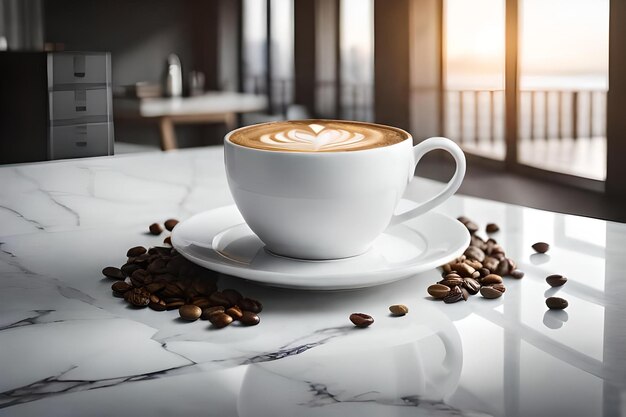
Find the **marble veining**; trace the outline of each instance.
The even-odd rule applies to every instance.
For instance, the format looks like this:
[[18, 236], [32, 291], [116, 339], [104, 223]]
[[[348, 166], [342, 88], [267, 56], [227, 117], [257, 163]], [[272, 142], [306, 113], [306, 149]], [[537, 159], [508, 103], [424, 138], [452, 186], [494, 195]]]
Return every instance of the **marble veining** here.
[[[86, 159], [0, 167], [0, 416], [174, 415], [257, 416], [443, 416], [626, 415], [626, 308], [622, 295], [626, 290], [626, 225], [541, 211], [460, 196], [453, 197], [439, 210], [452, 216], [466, 214], [482, 225], [493, 220], [503, 230], [494, 236], [527, 274], [521, 281], [506, 281], [507, 291], [502, 299], [487, 301], [477, 296], [464, 303], [446, 305], [429, 300], [424, 289], [440, 277], [435, 269], [389, 285], [353, 291], [309, 292], [265, 287], [232, 277], [220, 276], [219, 287], [232, 287], [265, 303], [260, 326], [212, 329], [207, 322], [182, 323], [175, 313], [133, 309], [111, 294], [111, 281], [101, 276], [103, 266], [123, 264], [126, 250], [134, 245], [160, 245], [164, 237], [146, 234], [148, 224], [172, 217], [183, 220], [199, 212], [233, 203], [225, 180], [222, 147], [162, 153]], [[423, 201], [443, 185], [419, 178], [410, 185], [406, 198]], [[355, 329], [346, 318], [354, 311], [372, 314], [377, 321], [369, 329]], [[547, 311], [543, 300], [552, 294], [568, 298], [571, 307], [561, 312]], [[569, 279], [565, 286], [550, 290], [543, 279], [551, 273], [564, 273]], [[411, 312], [403, 318], [390, 317], [387, 306], [394, 303], [406, 304]], [[552, 248], [547, 255], [535, 255], [529, 245], [539, 240], [550, 241]]]

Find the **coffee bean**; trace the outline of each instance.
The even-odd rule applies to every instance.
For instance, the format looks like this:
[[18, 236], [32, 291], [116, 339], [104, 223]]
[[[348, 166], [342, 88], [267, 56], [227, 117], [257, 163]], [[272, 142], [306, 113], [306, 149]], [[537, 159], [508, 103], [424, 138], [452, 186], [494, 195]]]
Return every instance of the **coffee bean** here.
[[476, 270], [482, 268], [482, 263], [476, 260], [468, 259], [467, 259], [463, 262], [467, 265], [468, 265]]
[[141, 287], [150, 283], [151, 283], [151, 276], [146, 270], [142, 269], [137, 269], [139, 270], [134, 271], [131, 276], [130, 279], [132, 283], [135, 287]]
[[499, 263], [499, 260], [493, 257], [489, 256], [484, 259], [482, 263], [483, 264], [483, 268], [487, 268], [490, 271], [495, 271]]
[[477, 261], [481, 262], [485, 259], [485, 254], [479, 247], [475, 246], [469, 246], [465, 251], [464, 253], [468, 259]]
[[495, 284], [491, 285], [492, 288], [497, 290], [503, 293], [506, 291], [506, 286], [505, 288], [504, 284], [500, 283], [501, 284]]
[[397, 304], [389, 306], [389, 310], [393, 316], [403, 316], [407, 314], [409, 310], [407, 306], [402, 304]]
[[509, 271], [511, 270], [511, 266], [509, 261], [505, 258], [499, 262], [494, 272], [496, 274], [502, 276], [508, 275]]
[[149, 308], [155, 311], [162, 311], [166, 310], [166, 303], [162, 300], [157, 301], [159, 302], [153, 302], [151, 301], [148, 305]]
[[147, 249], [145, 247], [141, 246], [138, 246], [128, 249], [127, 253], [127, 257], [137, 257], [139, 256], [147, 253]]
[[218, 328], [222, 328], [227, 326], [232, 323], [233, 319], [231, 316], [223, 312], [216, 312], [208, 316], [208, 319], [214, 327]]
[[164, 222], [164, 225], [166, 229], [166, 230], [171, 231], [173, 230], [175, 226], [179, 223], [179, 221], [175, 219], [169, 219]]
[[132, 288], [132, 286], [124, 281], [117, 281], [113, 283], [111, 287], [113, 291], [119, 294], [123, 294], [124, 293]]
[[463, 277], [471, 277], [473, 273], [475, 270], [474, 268], [462, 262], [458, 262], [451, 265], [451, 268], [456, 271], [459, 276]]
[[475, 247], [479, 249], [484, 252], [487, 248], [487, 243], [483, 239], [476, 235], [472, 235], [471, 237], [470, 246]]
[[550, 297], [546, 299], [546, 304], [548, 308], [553, 309], [564, 309], [568, 307], [568, 303], [565, 299], [558, 297]]
[[502, 277], [496, 274], [490, 274], [485, 277], [484, 277], [480, 280], [481, 285], [487, 285], [498, 284], [503, 282]]
[[567, 281], [567, 278], [561, 275], [555, 274], [547, 277], [546, 278], [546, 282], [552, 287], [556, 287], [564, 285]]
[[137, 270], [143, 268], [139, 265], [134, 263], [126, 263], [120, 268], [122, 273], [127, 277], [132, 275], [133, 272]]
[[451, 288], [463, 284], [463, 278], [459, 277], [450, 277], [450, 275], [448, 275], [445, 279], [438, 282], [438, 284], [444, 285]]
[[168, 245], [172, 245], [171, 240], [171, 236], [167, 236], [164, 240], [163, 243]]
[[485, 298], [489, 299], [493, 299], [498, 298], [502, 296], [503, 292], [491, 286], [482, 286], [480, 290], [481, 295]]
[[153, 293], [158, 292], [164, 289], [166, 284], [163, 282], [153, 282], [146, 285], [145, 288], [148, 292]]
[[194, 321], [201, 317], [202, 309], [195, 305], [189, 304], [185, 304], [179, 308], [179, 314], [182, 319], [190, 321]]
[[480, 277], [484, 277], [490, 274], [491, 272], [490, 270], [484, 267], [479, 269], [479, 273]]
[[253, 326], [259, 324], [260, 320], [259, 316], [256, 314], [250, 311], [244, 311], [241, 318], [239, 319], [242, 324], [248, 326]]
[[225, 312], [225, 310], [223, 306], [212, 306], [214, 307], [210, 307], [203, 309], [201, 317], [201, 319], [206, 320], [208, 320], [210, 315], [216, 313], [221, 313]]
[[442, 299], [449, 294], [451, 288], [441, 284], [435, 284], [428, 287], [427, 291], [433, 298], [438, 299]]
[[472, 278], [464, 278], [463, 281], [463, 286], [469, 293], [473, 295], [477, 294], [480, 289], [481, 285], [478, 281]]
[[544, 242], [538, 242], [534, 244], [533, 243], [532, 248], [538, 253], [546, 253], [549, 249], [549, 244]]
[[164, 298], [180, 297], [184, 297], [184, 292], [176, 285], [172, 283], [167, 283], [160, 293]]
[[150, 303], [149, 294], [144, 290], [139, 288], [135, 288], [124, 293], [124, 299], [129, 303], [137, 307], [146, 307]]
[[242, 318], [243, 313], [240, 307], [235, 305], [227, 309], [226, 309], [225, 313], [232, 317], [234, 320], [238, 320]]
[[221, 293], [223, 292], [215, 291], [217, 292], [213, 292], [209, 297], [209, 300], [213, 306], [223, 306], [227, 308], [231, 306], [231, 304], [227, 298]]
[[243, 310], [250, 311], [258, 314], [262, 311], [263, 307], [261, 303], [257, 300], [256, 300], [249, 298], [242, 298], [238, 303], [237, 305]]
[[222, 291], [222, 295], [226, 298], [231, 305], [236, 305], [243, 297], [237, 290], [231, 289], [226, 289]]
[[490, 233], [489, 234], [498, 232], [500, 230], [498, 225], [494, 223], [488, 223], [486, 226], [486, 233]]
[[205, 309], [211, 306], [211, 304], [208, 298], [206, 297], [198, 297], [193, 299], [191, 303], [198, 306], [199, 307], [204, 310]]
[[171, 310], [178, 309], [184, 305], [186, 305], [185, 304], [184, 300], [179, 300], [175, 301], [167, 302], [166, 307], [167, 310]]
[[472, 235], [478, 231], [479, 230], [478, 226], [474, 223], [470, 221], [470, 222], [465, 223], [465, 226]]
[[362, 328], [369, 327], [373, 322], [374, 324], [374, 320], [371, 316], [364, 313], [354, 313], [349, 316], [350, 321], [357, 327]]
[[149, 226], [149, 232], [153, 235], [159, 235], [161, 234], [163, 230], [161, 226], [157, 223], [154, 223]]
[[147, 271], [151, 273], [152, 274], [163, 274], [168, 273], [167, 268], [167, 262], [163, 259], [156, 259], [150, 263], [147, 268]]
[[451, 288], [450, 292], [444, 297], [443, 298], [444, 303], [455, 303], [464, 299], [463, 292], [460, 287], [456, 286], [456, 287]]
[[119, 268], [108, 266], [103, 269], [102, 272], [103, 275], [109, 278], [115, 279], [122, 280], [126, 277], [125, 276]]
[[467, 223], [472, 221], [468, 218], [469, 217], [464, 216], [461, 216], [457, 218], [458, 221], [465, 225]]
[[450, 273], [452, 269], [451, 268], [450, 264], [446, 264], [442, 266], [443, 272], [446, 273]]
[[462, 297], [464, 301], [467, 301], [469, 298], [470, 294], [468, 290], [464, 287], [460, 287], [462, 293]]
[[511, 271], [509, 275], [514, 278], [519, 279], [523, 278], [525, 274], [524, 273], [524, 272], [518, 269], [515, 269]]

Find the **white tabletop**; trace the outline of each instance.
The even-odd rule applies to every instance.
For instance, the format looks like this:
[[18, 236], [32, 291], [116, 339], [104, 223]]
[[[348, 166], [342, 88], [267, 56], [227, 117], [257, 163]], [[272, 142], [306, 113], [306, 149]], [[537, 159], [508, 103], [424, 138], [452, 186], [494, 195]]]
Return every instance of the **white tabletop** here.
[[233, 92], [220, 92], [216, 91], [197, 96], [169, 98], [129, 99], [125, 98], [115, 99], [115, 112], [138, 112], [141, 117], [156, 117], [190, 115], [205, 115], [229, 113], [241, 113], [261, 111], [267, 108], [267, 100], [265, 96]]
[[[226, 184], [221, 147], [179, 151], [0, 167], [0, 416], [116, 416], [120, 415], [231, 416], [406, 416], [424, 415], [567, 416], [626, 416], [626, 225], [554, 213], [461, 196], [454, 197], [438, 210], [456, 217], [464, 213], [482, 226], [493, 221], [502, 229], [494, 236], [527, 274], [522, 280], [506, 279], [507, 292], [496, 301], [474, 296], [467, 301], [449, 305], [429, 299], [425, 288], [440, 278], [435, 269], [389, 285], [361, 290], [328, 293], [274, 289], [223, 276], [219, 285], [232, 287], [265, 303], [259, 326], [210, 329], [207, 321], [181, 323], [176, 311], [160, 312], [128, 308], [122, 300], [111, 296], [110, 281], [101, 277], [103, 266], [120, 265], [129, 246], [161, 244], [163, 238], [145, 234], [148, 224], [174, 217], [183, 220], [200, 211], [233, 203]], [[405, 197], [420, 200], [443, 185], [416, 178]], [[371, 314], [377, 320], [369, 329], [354, 329], [346, 318], [355, 310]], [[552, 293], [568, 299], [570, 307], [562, 312], [548, 311], [543, 300]], [[554, 272], [568, 276], [569, 282], [558, 290], [550, 289], [543, 279]], [[390, 317], [386, 308], [393, 303], [405, 303], [411, 311], [403, 318]], [[547, 255], [534, 255], [530, 245], [540, 239], [553, 245]]]

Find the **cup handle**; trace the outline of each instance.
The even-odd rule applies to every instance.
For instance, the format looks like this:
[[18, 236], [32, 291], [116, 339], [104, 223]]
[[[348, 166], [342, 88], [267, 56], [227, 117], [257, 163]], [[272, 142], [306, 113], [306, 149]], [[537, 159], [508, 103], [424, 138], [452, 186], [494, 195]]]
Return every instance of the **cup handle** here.
[[466, 162], [464, 154], [460, 147], [451, 140], [443, 137], [432, 137], [421, 142], [413, 147], [414, 160], [409, 180], [409, 183], [414, 177], [413, 173], [418, 163], [425, 154], [433, 150], [438, 149], [444, 150], [450, 153], [454, 159], [456, 164], [456, 169], [453, 176], [442, 191], [431, 199], [412, 209], [399, 215], [394, 215], [391, 220], [389, 226], [394, 226], [410, 219], [418, 216], [428, 211], [444, 202], [456, 192], [462, 183], [466, 169]]

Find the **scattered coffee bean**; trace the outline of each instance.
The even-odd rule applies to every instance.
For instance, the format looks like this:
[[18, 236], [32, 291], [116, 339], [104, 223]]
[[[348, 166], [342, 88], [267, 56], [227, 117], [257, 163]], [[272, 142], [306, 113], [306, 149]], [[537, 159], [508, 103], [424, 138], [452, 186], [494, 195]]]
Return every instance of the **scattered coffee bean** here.
[[103, 275], [109, 278], [122, 280], [126, 277], [125, 276], [120, 269], [115, 267], [109, 266], [110, 267], [105, 267], [102, 271]]
[[225, 311], [224, 307], [222, 306], [212, 306], [214, 307], [210, 307], [203, 309], [201, 317], [201, 319], [206, 320], [208, 320], [210, 315], [216, 313], [224, 313]]
[[205, 297], [197, 297], [199, 298], [194, 298], [191, 303], [192, 304], [197, 306], [204, 310], [204, 309], [208, 308], [212, 305], [211, 304], [209, 299]]
[[480, 277], [484, 277], [490, 274], [491, 273], [490, 270], [484, 267], [479, 269], [479, 275]]
[[481, 262], [485, 259], [485, 254], [479, 247], [475, 246], [469, 246], [464, 253], [464, 254], [468, 259], [475, 260], [479, 262]]
[[227, 326], [232, 323], [233, 319], [231, 316], [223, 312], [216, 312], [208, 316], [208, 320], [212, 323], [211, 324], [217, 328], [222, 328]]
[[134, 288], [131, 290], [129, 290], [124, 293], [124, 299], [128, 302], [134, 306], [139, 307], [146, 307], [150, 302], [149, 293], [141, 288]]
[[459, 276], [463, 277], [471, 277], [475, 270], [474, 268], [467, 264], [462, 262], [458, 262], [451, 265], [451, 268], [456, 271]]
[[133, 272], [139, 269], [142, 269], [141, 265], [140, 265], [133, 263], [125, 263], [120, 269], [124, 276], [126, 277], [131, 276]]
[[156, 223], [154, 223], [149, 226], [149, 232], [153, 235], [160, 235], [163, 231], [163, 229], [160, 224]]
[[470, 293], [468, 294], [474, 295], [478, 293], [480, 289], [481, 285], [476, 279], [470, 278], [464, 278], [463, 281], [463, 287]]
[[549, 309], [564, 309], [568, 307], [568, 303], [565, 299], [558, 297], [550, 297], [546, 299], [546, 304]]
[[164, 240], [163, 243], [167, 245], [172, 245], [171, 240], [171, 236], [167, 236]]
[[350, 321], [357, 327], [362, 328], [369, 327], [373, 322], [374, 324], [374, 320], [371, 316], [364, 313], [354, 313], [349, 316]]
[[482, 286], [480, 290], [481, 295], [485, 298], [489, 299], [493, 299], [498, 298], [502, 296], [503, 292], [497, 289], [492, 286]]
[[444, 303], [448, 304], [453, 303], [455, 303], [459, 301], [464, 300], [464, 297], [463, 292], [459, 286], [458, 286], [451, 288], [449, 293], [444, 297], [443, 298]]
[[479, 228], [478, 227], [476, 224], [470, 221], [471, 222], [465, 223], [465, 226], [472, 235], [477, 232]]
[[447, 296], [450, 292], [450, 287], [440, 284], [435, 284], [428, 287], [427, 291], [433, 298], [438, 299], [442, 299]]
[[508, 274], [512, 277], [516, 279], [520, 279], [524, 277], [524, 272], [518, 269], [514, 269]]
[[119, 294], [123, 294], [124, 293], [132, 288], [132, 286], [124, 281], [117, 281], [113, 283], [111, 287], [113, 291]]
[[438, 284], [444, 285], [451, 288], [463, 284], [463, 278], [459, 277], [450, 277], [450, 275], [448, 275], [445, 279], [438, 282]]
[[128, 249], [127, 253], [127, 257], [137, 257], [146, 253], [147, 253], [147, 249], [145, 247], [141, 246], [138, 246]]
[[564, 285], [567, 281], [567, 278], [561, 275], [555, 274], [547, 277], [546, 278], [546, 282], [552, 287], [556, 287]]
[[190, 321], [194, 321], [201, 317], [202, 309], [196, 305], [190, 304], [185, 304], [179, 308], [179, 314], [182, 319]]
[[488, 223], [486, 226], [486, 233], [490, 233], [489, 234], [498, 232], [500, 229], [498, 225], [494, 223]]
[[461, 216], [457, 218], [458, 221], [465, 225], [466, 223], [471, 222], [471, 220], [465, 216]]
[[235, 305], [227, 309], [226, 309], [225, 313], [232, 317], [234, 320], [238, 320], [242, 318], [243, 314], [243, 313], [240, 307]]
[[222, 295], [226, 298], [231, 305], [236, 305], [243, 297], [237, 290], [231, 289], [226, 289], [222, 291]]
[[263, 308], [262, 304], [257, 300], [256, 300], [249, 298], [242, 298], [238, 303], [237, 305], [243, 310], [250, 311], [257, 314], [261, 312]]
[[166, 284], [163, 282], [153, 282], [146, 285], [145, 288], [148, 292], [153, 293], [158, 292], [164, 289]]
[[544, 242], [538, 242], [534, 244], [533, 243], [532, 248], [538, 253], [546, 253], [549, 249], [549, 244]]
[[393, 316], [403, 316], [407, 314], [409, 310], [407, 306], [402, 304], [397, 304], [389, 306], [389, 310]]
[[174, 228], [179, 222], [178, 220], [174, 219], [169, 219], [164, 222], [165, 229], [169, 231], [172, 231]]
[[504, 284], [500, 283], [501, 284], [495, 284], [491, 285], [491, 287], [503, 293], [506, 291], [506, 286], [505, 288]]
[[238, 320], [244, 325], [249, 326], [253, 326], [259, 324], [260, 320], [259, 316], [257, 314], [250, 311], [244, 311], [241, 318]]
[[487, 285], [498, 284], [503, 282], [502, 277], [496, 274], [491, 274], [484, 277], [480, 280], [481, 285]]
[[148, 305], [149, 308], [155, 311], [165, 311], [166, 309], [166, 303], [162, 300], [157, 301], [159, 302], [153, 302], [151, 301]]
[[508, 275], [509, 271], [511, 270], [511, 266], [509, 260], [505, 258], [500, 261], [497, 266], [494, 272], [498, 275], [503, 276]]
[[186, 304], [185, 303], [184, 300], [179, 300], [175, 301], [171, 301], [166, 304], [166, 309], [169, 310], [179, 309], [181, 307]]
[[212, 306], [222, 306], [226, 308], [230, 307], [232, 305], [231, 304], [227, 298], [222, 294], [222, 292], [217, 291], [212, 293], [209, 297], [209, 300]]

